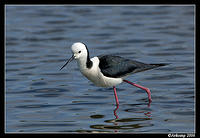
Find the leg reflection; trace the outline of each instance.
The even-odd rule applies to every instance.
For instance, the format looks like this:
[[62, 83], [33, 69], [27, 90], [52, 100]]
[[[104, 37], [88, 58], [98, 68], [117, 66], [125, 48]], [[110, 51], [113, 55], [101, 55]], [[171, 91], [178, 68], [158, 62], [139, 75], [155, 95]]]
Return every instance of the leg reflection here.
[[116, 112], [118, 110], [119, 106], [120, 105], [116, 105], [116, 109], [115, 107], [114, 113], [115, 119], [118, 119], [119, 118]]

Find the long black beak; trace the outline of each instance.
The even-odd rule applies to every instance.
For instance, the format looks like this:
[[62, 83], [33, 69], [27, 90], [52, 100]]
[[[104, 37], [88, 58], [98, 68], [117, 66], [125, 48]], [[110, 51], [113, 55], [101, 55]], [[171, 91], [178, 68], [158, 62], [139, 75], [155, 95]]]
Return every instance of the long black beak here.
[[69, 59], [68, 60], [66, 63], [67, 64], [64, 64], [60, 70], [61, 70], [70, 62], [74, 59], [74, 55], [71, 55], [73, 56]]

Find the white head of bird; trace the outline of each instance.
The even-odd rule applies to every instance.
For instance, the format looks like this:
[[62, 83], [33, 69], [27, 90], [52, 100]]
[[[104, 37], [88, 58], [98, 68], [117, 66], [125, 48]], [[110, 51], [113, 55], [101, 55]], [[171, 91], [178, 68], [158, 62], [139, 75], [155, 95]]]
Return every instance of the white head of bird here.
[[71, 49], [73, 53], [74, 59], [87, 59], [88, 52], [86, 47], [83, 43], [77, 42], [78, 43], [74, 43], [71, 47]]
[[90, 68], [92, 65], [92, 63], [89, 56], [89, 52], [85, 44], [84, 44], [80, 42], [78, 42], [74, 43], [71, 47], [72, 52], [72, 56], [60, 70], [63, 68], [70, 62], [74, 59], [76, 59], [79, 67], [80, 69], [87, 68], [85, 67]]

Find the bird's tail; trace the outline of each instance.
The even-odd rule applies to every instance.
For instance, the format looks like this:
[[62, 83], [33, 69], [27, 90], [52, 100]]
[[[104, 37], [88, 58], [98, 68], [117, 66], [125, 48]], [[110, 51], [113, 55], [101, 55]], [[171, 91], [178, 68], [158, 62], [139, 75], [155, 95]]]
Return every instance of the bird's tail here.
[[152, 69], [163, 66], [168, 65], [167, 63], [162, 63], [158, 64], [146, 64], [143, 68], [139, 68], [134, 70], [133, 73], [135, 73], [143, 71]]
[[149, 64], [155, 67], [157, 67], [169, 65], [168, 63], [162, 63], [158, 64]]

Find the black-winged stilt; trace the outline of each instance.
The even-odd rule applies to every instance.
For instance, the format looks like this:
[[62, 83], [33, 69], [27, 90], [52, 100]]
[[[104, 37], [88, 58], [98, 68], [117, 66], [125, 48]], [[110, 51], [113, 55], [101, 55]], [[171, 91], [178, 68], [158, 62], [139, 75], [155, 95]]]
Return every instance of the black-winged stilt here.
[[79, 42], [75, 43], [71, 46], [71, 49], [73, 53], [72, 57], [66, 62], [60, 70], [63, 68], [70, 62], [74, 59], [76, 59], [81, 73], [87, 78], [91, 81], [97, 86], [104, 87], [113, 87], [116, 103], [116, 105], [119, 105], [119, 103], [116, 90], [116, 85], [121, 84], [119, 83], [125, 82], [142, 89], [146, 91], [148, 95], [149, 102], [150, 104], [152, 100], [151, 97], [151, 93], [149, 89], [139, 85], [131, 82], [127, 80], [125, 80], [126, 77], [134, 73], [143, 71], [151, 69], [162, 66], [166, 65], [168, 64], [147, 64], [133, 60], [126, 59], [118, 56], [110, 55], [103, 55], [95, 57], [94, 57], [90, 59], [89, 52], [87, 47], [84, 43]]

